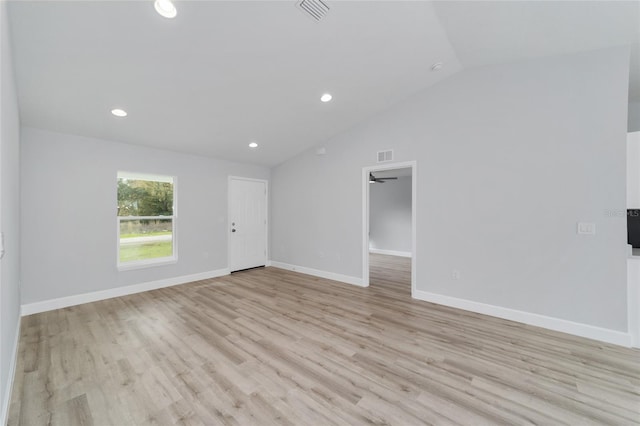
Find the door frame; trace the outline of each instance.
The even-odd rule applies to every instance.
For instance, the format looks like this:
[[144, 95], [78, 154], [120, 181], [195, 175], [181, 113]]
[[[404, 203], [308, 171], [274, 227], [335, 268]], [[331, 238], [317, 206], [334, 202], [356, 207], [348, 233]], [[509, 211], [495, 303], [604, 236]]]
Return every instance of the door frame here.
[[270, 266], [269, 257], [270, 253], [269, 252], [269, 181], [264, 179], [250, 178], [238, 176], [228, 175], [227, 186], [227, 219], [226, 223], [227, 247], [227, 270], [231, 273], [231, 266], [230, 262], [231, 258], [231, 239], [229, 234], [231, 233], [231, 180], [239, 180], [257, 182], [261, 182], [265, 184], [265, 266]]
[[417, 263], [416, 260], [416, 234], [417, 212], [417, 161], [406, 161], [404, 162], [399, 162], [379, 164], [372, 166], [363, 167], [362, 172], [362, 231], [362, 263], [363, 267], [362, 276], [362, 284], [365, 288], [369, 286], [369, 249], [370, 203], [370, 193], [369, 174], [371, 173], [393, 169], [411, 168], [412, 174], [412, 229], [411, 236], [412, 240], [411, 245], [411, 296], [415, 299], [416, 289]]

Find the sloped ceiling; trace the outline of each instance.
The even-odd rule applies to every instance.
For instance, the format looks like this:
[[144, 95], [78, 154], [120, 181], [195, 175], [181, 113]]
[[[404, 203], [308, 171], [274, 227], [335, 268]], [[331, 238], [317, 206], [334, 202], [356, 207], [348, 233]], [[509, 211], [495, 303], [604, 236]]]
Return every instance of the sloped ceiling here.
[[[331, 9], [322, 22], [314, 22], [295, 7], [295, 1], [177, 1], [178, 16], [170, 21], [155, 13], [152, 1], [44, 2], [14, 2], [9, 5], [21, 118], [24, 125], [69, 133], [272, 166], [347, 129], [377, 112], [466, 68], [530, 58], [595, 49], [638, 42], [638, 2], [363, 2], [327, 1]], [[633, 53], [631, 97], [640, 98], [638, 52]], [[125, 118], [112, 117], [111, 108], [123, 108], [130, 114]], [[331, 92], [335, 99], [327, 104], [318, 101], [322, 93]], [[436, 61], [445, 64], [437, 73], [430, 69]], [[252, 140], [260, 144], [256, 150], [247, 147]]]
[[640, 101], [640, 2], [636, 1], [478, 1], [441, 1], [434, 3], [436, 12], [463, 67], [468, 68], [507, 62], [600, 49], [615, 46], [631, 45], [631, 69], [629, 97], [631, 101]]

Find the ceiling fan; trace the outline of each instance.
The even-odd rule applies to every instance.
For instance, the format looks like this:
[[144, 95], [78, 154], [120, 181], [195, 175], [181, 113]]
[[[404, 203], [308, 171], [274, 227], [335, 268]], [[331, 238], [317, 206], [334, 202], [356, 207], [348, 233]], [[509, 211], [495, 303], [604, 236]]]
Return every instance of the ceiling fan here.
[[377, 178], [371, 173], [370, 172], [369, 178], [369, 182], [370, 184], [377, 183], [385, 183], [386, 180], [396, 180], [399, 178], [395, 177], [387, 177]]

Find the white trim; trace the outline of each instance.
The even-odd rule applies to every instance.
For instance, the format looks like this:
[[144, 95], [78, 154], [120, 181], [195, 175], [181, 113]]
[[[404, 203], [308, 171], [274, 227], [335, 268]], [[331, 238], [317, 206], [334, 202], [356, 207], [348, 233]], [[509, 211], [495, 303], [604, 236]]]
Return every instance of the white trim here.
[[627, 287], [628, 331], [632, 338], [631, 346], [633, 347], [640, 348], [640, 258], [629, 257], [627, 260]]
[[412, 240], [411, 263], [411, 293], [413, 298], [417, 290], [417, 270], [418, 266], [416, 261], [417, 255], [417, 208], [418, 202], [417, 193], [417, 177], [418, 173], [416, 160], [384, 164], [379, 164], [372, 166], [363, 167], [362, 172], [362, 260], [363, 269], [362, 273], [361, 286], [365, 287], [369, 286], [369, 215], [369, 174], [373, 172], [392, 169], [412, 168]]
[[145, 173], [122, 171], [117, 171], [117, 179], [132, 180], [159, 181], [165, 183], [173, 183], [174, 176], [163, 174], [157, 174]]
[[7, 424], [13, 385], [15, 377], [15, 372], [16, 368], [20, 333], [21, 333], [21, 319], [19, 316], [17, 323], [16, 331], [10, 365], [9, 368], [9, 372], [6, 385], [4, 392], [4, 396], [0, 413], [0, 425], [5, 425]]
[[[230, 200], [231, 196], [231, 180], [241, 180], [255, 182], [261, 182], [265, 184], [265, 245], [264, 252], [265, 266], [269, 266], [267, 264], [270, 255], [269, 250], [269, 181], [264, 179], [251, 178], [229, 175], [228, 174], [227, 191], [227, 229], [229, 233], [231, 229], [231, 213], [230, 215], [231, 204]], [[231, 265], [230, 264], [230, 251], [231, 239], [227, 235], [227, 268], [230, 272]], [[263, 265], [255, 265], [259, 267]]]
[[374, 248], [369, 248], [369, 253], [370, 253], [395, 256], [411, 258], [409, 257], [412, 257], [412, 253], [410, 252], [391, 250], [380, 249]]
[[156, 258], [148, 259], [137, 261], [126, 262], [117, 266], [117, 271], [122, 272], [132, 270], [142, 269], [161, 266], [165, 265], [176, 264], [178, 259], [175, 257], [163, 257], [161, 258]]
[[362, 280], [361, 278], [329, 272], [285, 263], [275, 261], [271, 261], [271, 266], [276, 268], [283, 269], [300, 273], [314, 276], [331, 280], [338, 281], [358, 286], [363, 287]]
[[175, 277], [159, 280], [93, 292], [36, 302], [22, 305], [21, 310], [22, 316], [63, 308], [76, 305], [98, 301], [152, 290], [207, 279], [228, 275], [229, 272], [227, 268], [200, 273]]
[[591, 339], [627, 347], [631, 347], [632, 341], [632, 337], [630, 333], [603, 328], [552, 317], [472, 301], [418, 290], [412, 295], [416, 299], [500, 318], [553, 330]]

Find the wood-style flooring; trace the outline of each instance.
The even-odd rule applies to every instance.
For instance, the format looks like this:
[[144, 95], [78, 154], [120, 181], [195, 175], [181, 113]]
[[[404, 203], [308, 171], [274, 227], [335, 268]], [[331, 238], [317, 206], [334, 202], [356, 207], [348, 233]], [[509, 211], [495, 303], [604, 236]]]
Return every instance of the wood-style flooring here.
[[619, 425], [640, 424], [640, 352], [411, 299], [409, 285], [409, 259], [372, 255], [371, 287], [362, 288], [274, 268], [257, 269], [208, 280], [23, 317], [18, 364], [10, 408], [9, 425], [241, 425], [323, 425], [414, 424], [511, 425], [530, 424]]

